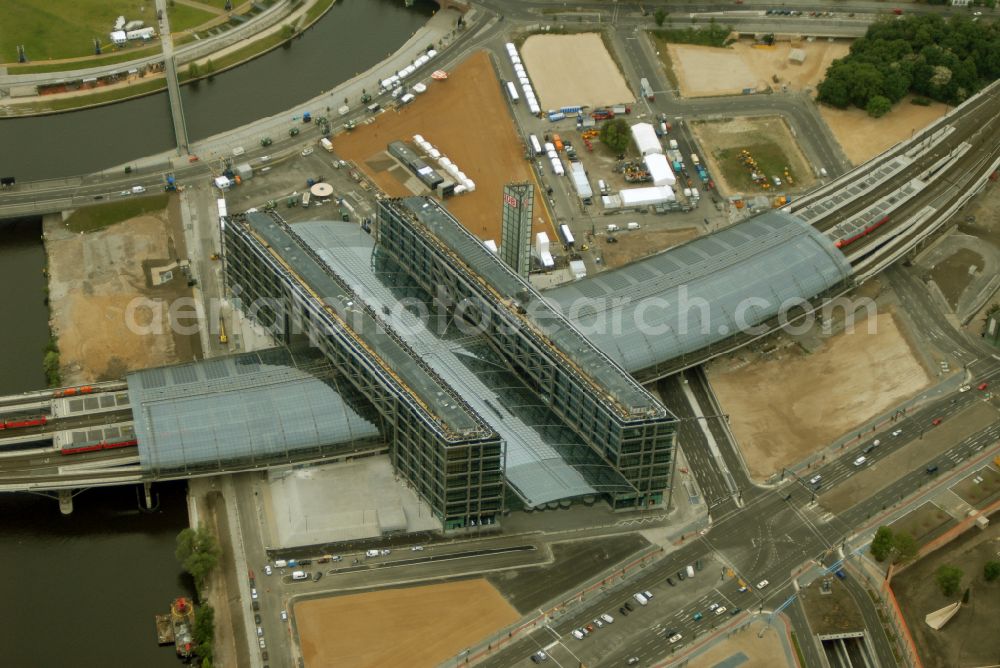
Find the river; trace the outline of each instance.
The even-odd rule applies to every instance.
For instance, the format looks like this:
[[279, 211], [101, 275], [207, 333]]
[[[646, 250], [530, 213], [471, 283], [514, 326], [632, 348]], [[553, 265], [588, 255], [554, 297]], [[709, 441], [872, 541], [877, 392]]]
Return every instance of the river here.
[[[140, 511], [136, 487], [86, 490], [74, 499], [74, 514], [62, 517], [55, 500], [36, 495], [0, 493], [0, 570], [4, 575], [4, 621], [0, 628], [3, 665], [27, 668], [124, 666], [150, 668], [180, 666], [171, 648], [156, 646], [154, 615], [166, 612], [173, 597], [193, 593], [174, 556], [175, 535], [187, 524], [184, 483], [154, 485], [160, 506], [152, 513]], [[279, 49], [236, 69], [217, 75], [213, 82], [184, 87], [184, 103], [191, 136], [201, 138], [292, 107], [370, 67], [404, 43], [425, 22], [433, 6], [427, 2], [407, 11], [400, 0], [340, 0], [316, 26], [286, 49]], [[0, 120], [0, 174], [30, 180], [92, 172], [170, 148], [173, 139], [165, 93], [100, 108], [45, 117]], [[5, 223], [0, 230], [0, 285], [4, 286], [5, 326], [0, 329], [0, 395], [45, 387], [42, 358], [48, 335], [43, 249], [38, 218]]]
[[[437, 4], [428, 0], [418, 0], [413, 8], [405, 8], [403, 0], [339, 0], [313, 27], [291, 43], [289, 48], [278, 48], [239, 67], [218, 74], [212, 80], [182, 87], [182, 100], [190, 137], [198, 140], [292, 108], [372, 67], [405, 43], [417, 29], [424, 25]], [[97, 108], [40, 117], [0, 119], [0, 176], [14, 176], [19, 180], [34, 180], [90, 173], [171, 149], [174, 141], [167, 94], [161, 93]]]

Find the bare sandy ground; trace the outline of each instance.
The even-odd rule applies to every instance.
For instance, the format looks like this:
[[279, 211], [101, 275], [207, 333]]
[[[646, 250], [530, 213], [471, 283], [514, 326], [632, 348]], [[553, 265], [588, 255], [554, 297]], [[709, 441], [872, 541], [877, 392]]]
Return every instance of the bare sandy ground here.
[[186, 287], [181, 276], [162, 288], [148, 289], [142, 264], [144, 260], [166, 260], [169, 256], [164, 214], [147, 215], [89, 234], [72, 234], [58, 220], [47, 220], [45, 227], [46, 249], [49, 256], [49, 282], [52, 328], [58, 340], [62, 366], [62, 382], [68, 384], [120, 377], [127, 371], [175, 362], [177, 351], [169, 326], [160, 334], [135, 333], [125, 324], [131, 301], [140, 297], [165, 300], [150, 309], [145, 307], [136, 310], [135, 321], [146, 325], [154, 316], [167, 324], [169, 301]]
[[[408, 171], [404, 172], [385, 152], [389, 142], [397, 140], [411, 141], [414, 134], [421, 134], [458, 165], [476, 184], [476, 191], [446, 199], [445, 205], [467, 229], [484, 240], [491, 239], [500, 242], [502, 195], [504, 183], [534, 181], [533, 173], [524, 157], [522, 141], [514, 129], [504, 97], [487, 55], [478, 51], [449, 73], [448, 81], [429, 83], [427, 91], [406, 107], [379, 115], [373, 124], [360, 126], [352, 132], [336, 136], [333, 140], [335, 149], [342, 156], [356, 162], [384, 191], [393, 196], [414, 195], [403, 180], [417, 181]], [[556, 238], [542, 196], [544, 192], [536, 183], [533, 210], [533, 234], [544, 230], [552, 240]]]
[[527, 38], [521, 49], [521, 55], [542, 109], [557, 109], [564, 106], [604, 106], [634, 100], [636, 95], [631, 92], [618, 67], [606, 49], [600, 35], [595, 32], [569, 35], [533, 35]]
[[492, 633], [516, 621], [520, 616], [490, 583], [482, 578], [425, 586], [385, 589], [372, 592], [308, 600], [294, 604], [295, 620], [306, 668], [320, 668], [328, 666], [374, 667], [405, 666], [414, 668], [435, 666]]
[[[847, 54], [850, 46], [845, 42], [803, 42], [792, 45], [786, 42], [776, 44], [772, 47], [756, 47], [746, 41], [740, 41], [727, 48], [672, 44], [667, 46], [683, 97], [695, 97], [740, 94], [746, 87], [761, 90], [770, 87], [778, 89], [785, 85], [792, 91], [813, 88], [824, 76], [827, 68], [832, 61]], [[788, 56], [792, 48], [800, 48], [807, 54], [804, 63], [800, 65], [790, 62]], [[773, 76], [778, 76], [778, 83], [773, 80]]]
[[763, 623], [757, 622], [743, 632], [735, 634], [713, 645], [706, 651], [695, 656], [691, 662], [691, 666], [709, 666], [732, 665], [742, 668], [782, 668], [790, 665], [785, 654], [779, 634], [785, 632], [782, 624], [764, 627]]
[[849, 160], [856, 165], [861, 164], [899, 142], [906, 139], [949, 111], [951, 107], [941, 103], [934, 103], [925, 107], [909, 103], [912, 97], [908, 96], [896, 104], [891, 112], [878, 119], [868, 116], [865, 111], [858, 109], [841, 110], [823, 105], [819, 106], [820, 113], [840, 144]]
[[867, 321], [856, 323], [854, 332], [837, 334], [829, 338], [821, 349], [811, 355], [793, 354], [736, 368], [729, 362], [715, 363], [709, 369], [709, 375], [725, 413], [732, 416], [731, 426], [753, 477], [762, 479], [826, 446], [855, 427], [926, 388], [931, 380], [912, 352], [892, 313], [879, 312], [875, 334], [868, 334]]

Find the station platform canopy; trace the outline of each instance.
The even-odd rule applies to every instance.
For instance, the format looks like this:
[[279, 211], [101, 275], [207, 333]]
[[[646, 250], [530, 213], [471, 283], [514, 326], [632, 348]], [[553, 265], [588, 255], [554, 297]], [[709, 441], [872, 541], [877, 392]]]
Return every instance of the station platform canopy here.
[[142, 472], [155, 475], [220, 471], [257, 465], [269, 465], [337, 454], [381, 440], [374, 409], [361, 398], [346, 379], [338, 377], [333, 367], [317, 350], [278, 348], [185, 364], [143, 370], [128, 374], [127, 381]]
[[730, 227], [612, 271], [601, 273], [543, 293], [545, 298], [572, 321], [598, 348], [633, 374], [709, 347], [755, 325], [765, 322], [793, 303], [814, 298], [851, 276], [851, 267], [840, 251], [818, 231], [789, 213], [770, 211]]

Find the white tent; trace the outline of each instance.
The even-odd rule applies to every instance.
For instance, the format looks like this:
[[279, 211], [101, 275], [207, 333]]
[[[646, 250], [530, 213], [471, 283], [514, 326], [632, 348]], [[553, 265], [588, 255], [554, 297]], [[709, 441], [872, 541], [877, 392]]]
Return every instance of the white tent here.
[[618, 192], [623, 207], [638, 207], [658, 204], [674, 200], [675, 198], [673, 190], [668, 186], [654, 186], [641, 188], [623, 189]]
[[635, 143], [641, 155], [643, 156], [655, 153], [662, 153], [662, 147], [652, 125], [648, 123], [638, 123], [631, 126], [631, 132]]
[[655, 186], [671, 186], [675, 184], [676, 180], [675, 176], [669, 165], [666, 156], [656, 153], [645, 155], [644, 161]]

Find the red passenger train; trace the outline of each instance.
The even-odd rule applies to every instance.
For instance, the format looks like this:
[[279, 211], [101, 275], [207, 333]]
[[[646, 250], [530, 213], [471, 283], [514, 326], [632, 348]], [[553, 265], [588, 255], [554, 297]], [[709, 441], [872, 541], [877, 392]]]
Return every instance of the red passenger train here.
[[137, 439], [133, 438], [128, 440], [107, 442], [103, 440], [95, 443], [90, 443], [82, 445], [75, 445], [71, 447], [65, 447], [60, 450], [60, 455], [67, 455], [128, 447], [137, 446]]
[[878, 228], [889, 221], [889, 216], [886, 216], [865, 228], [864, 230], [844, 239], [840, 239], [835, 242], [835, 246], [841, 249], [870, 234]]
[[22, 428], [36, 426], [42, 426], [46, 424], [48, 420], [47, 416], [33, 416], [31, 417], [23, 417], [12, 419], [0, 419], [0, 430]]

